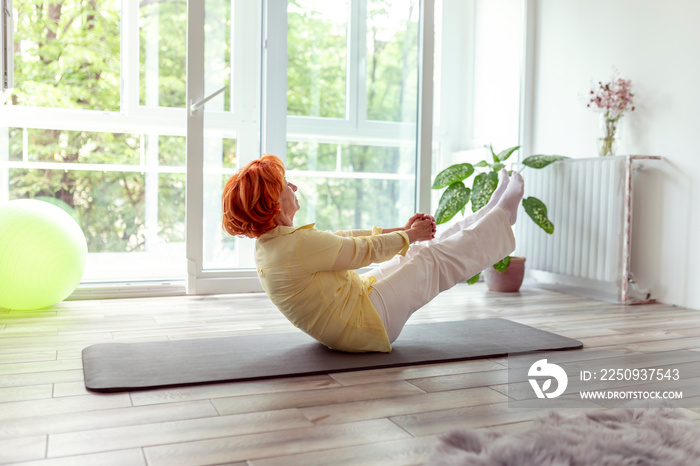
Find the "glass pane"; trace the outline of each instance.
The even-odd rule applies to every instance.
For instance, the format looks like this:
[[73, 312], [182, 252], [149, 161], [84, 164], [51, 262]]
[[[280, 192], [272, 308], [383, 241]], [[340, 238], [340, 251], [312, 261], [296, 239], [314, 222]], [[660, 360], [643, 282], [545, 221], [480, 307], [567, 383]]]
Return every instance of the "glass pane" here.
[[140, 76], [139, 92], [141, 105], [184, 108], [186, 97], [186, 45], [187, 3], [177, 0], [167, 0], [154, 2], [140, 2], [139, 13], [139, 54]]
[[[139, 55], [140, 71], [140, 104], [153, 107], [171, 107], [184, 108], [186, 97], [186, 53], [187, 3], [179, 0], [163, 0], [156, 2], [142, 2], [139, 11], [140, 51]], [[231, 82], [231, 3], [217, 0], [206, 0], [205, 49], [205, 60], [207, 69], [205, 89], [205, 96], [212, 93], [224, 86], [229, 87], [220, 97], [211, 101], [208, 105], [209, 110], [231, 110]]]
[[402, 146], [394, 147], [347, 145], [343, 146], [343, 160], [342, 167], [343, 171], [366, 173], [403, 174], [412, 176], [415, 170], [415, 144], [407, 144]]
[[15, 89], [8, 103], [15, 105], [112, 111], [120, 111], [120, 12], [121, 0], [98, 0], [87, 2], [58, 2], [51, 0], [15, 0], [13, 7], [17, 10], [15, 40]]
[[158, 136], [158, 160], [160, 165], [167, 166], [185, 167], [186, 161], [186, 138], [183, 136]]
[[222, 164], [223, 168], [228, 168], [233, 169], [237, 168], [236, 145], [236, 139], [222, 139]]
[[319, 117], [344, 118], [346, 114], [346, 80], [348, 5], [348, 0], [290, 0], [288, 4], [288, 30], [287, 107], [289, 115], [295, 115]]
[[287, 170], [322, 171], [334, 171], [338, 169], [341, 158], [339, 151], [340, 147], [338, 144], [329, 144], [310, 142], [287, 142], [287, 160], [285, 166]]
[[8, 138], [9, 142], [8, 159], [10, 161], [22, 161], [24, 152], [23, 139], [23, 128], [8, 128]]
[[23, 161], [24, 145], [26, 141], [27, 162], [49, 162], [72, 163], [135, 165], [140, 164], [141, 139], [140, 135], [116, 133], [58, 130], [10, 128], [10, 160]]
[[367, 120], [373, 120], [416, 123], [418, 68], [418, 20], [420, 13], [419, 0], [367, 0], [366, 34], [367, 72]]
[[[301, 207], [295, 218], [296, 226], [314, 222], [319, 229], [329, 230], [370, 228], [374, 225], [387, 228], [403, 225], [413, 212], [415, 193], [415, 183], [414, 170], [415, 150], [412, 144], [391, 147], [288, 142], [287, 147], [287, 177], [298, 186], [297, 194]], [[328, 171], [327, 175], [313, 172]]]
[[[168, 243], [178, 243], [184, 245], [185, 237], [185, 185], [186, 176], [183, 172], [182, 174], [159, 174], [158, 179], [158, 225], [157, 232], [159, 243], [163, 244]], [[184, 246], [182, 249], [184, 253]]]
[[57, 199], [65, 203], [78, 221], [86, 237], [89, 252], [123, 252], [142, 251], [146, 250], [144, 217], [145, 209], [145, 177], [142, 173], [93, 171], [34, 169], [10, 169], [10, 199], [26, 198]]
[[322, 230], [365, 229], [375, 226], [389, 228], [403, 225], [413, 213], [411, 207], [414, 203], [414, 180], [310, 177], [302, 174], [289, 173], [288, 178], [298, 186], [297, 196], [300, 204], [300, 209], [293, 222], [298, 226], [315, 222], [317, 228]]
[[[225, 86], [227, 87], [226, 91], [207, 103], [207, 108], [210, 112], [215, 110], [222, 111], [231, 111], [231, 91], [232, 87], [231, 80], [231, 24], [232, 18], [231, 11], [232, 5], [246, 0], [231, 0], [227, 1], [217, 0], [205, 0], [205, 96], [213, 93]], [[248, 47], [253, 46], [254, 42], [248, 43]]]

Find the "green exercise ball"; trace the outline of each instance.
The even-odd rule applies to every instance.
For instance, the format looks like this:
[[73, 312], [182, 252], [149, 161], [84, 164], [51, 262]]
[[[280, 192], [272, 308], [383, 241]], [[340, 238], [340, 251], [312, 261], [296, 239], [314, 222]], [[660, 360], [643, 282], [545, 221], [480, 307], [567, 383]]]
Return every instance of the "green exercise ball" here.
[[11, 200], [0, 206], [0, 307], [17, 310], [31, 310], [49, 307], [61, 301], [70, 295], [80, 282], [84, 271], [87, 254], [87, 244], [84, 234], [74, 218], [62, 208], [47, 202], [29, 199]]

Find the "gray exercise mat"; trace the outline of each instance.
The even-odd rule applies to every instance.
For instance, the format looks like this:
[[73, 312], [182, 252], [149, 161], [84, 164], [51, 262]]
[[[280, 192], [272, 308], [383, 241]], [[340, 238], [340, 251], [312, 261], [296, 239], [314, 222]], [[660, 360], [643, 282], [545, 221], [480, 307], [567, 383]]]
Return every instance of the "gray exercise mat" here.
[[286, 376], [306, 375], [355, 370], [505, 356], [509, 354], [542, 351], [578, 349], [583, 347], [581, 342], [504, 319], [469, 320], [407, 325], [389, 353], [347, 353], [331, 350], [301, 332], [139, 343], [100, 343], [85, 348], [82, 353], [86, 388], [97, 391], [118, 391]]

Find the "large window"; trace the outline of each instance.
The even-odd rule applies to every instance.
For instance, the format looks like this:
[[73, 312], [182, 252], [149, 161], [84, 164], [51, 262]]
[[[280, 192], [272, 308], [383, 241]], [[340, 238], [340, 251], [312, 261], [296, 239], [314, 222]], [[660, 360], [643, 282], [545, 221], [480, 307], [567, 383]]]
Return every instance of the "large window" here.
[[[89, 253], [84, 283], [183, 280], [187, 276], [186, 245], [196, 241], [201, 251], [201, 270], [253, 275], [252, 240], [228, 237], [220, 227], [220, 193], [227, 178], [245, 163], [259, 157], [271, 132], [281, 142], [275, 146], [287, 164], [288, 175], [298, 186], [301, 205], [296, 224], [315, 222], [318, 228], [330, 230], [401, 225], [417, 209], [419, 160], [417, 146], [419, 124], [421, 0], [202, 0], [205, 13], [198, 21], [203, 33], [203, 91], [205, 96], [224, 90], [204, 105], [201, 141], [199, 229], [193, 236], [186, 215], [191, 157], [187, 156], [189, 113], [187, 69], [188, 3], [182, 0], [14, 0], [14, 88], [0, 114], [0, 199], [41, 198], [62, 206], [76, 217], [87, 237]], [[435, 172], [467, 150], [478, 150], [486, 143], [517, 145], [512, 128], [517, 125], [519, 66], [504, 50], [517, 51], [519, 0], [433, 0], [425, 2], [435, 13], [434, 103], [434, 112], [433, 153], [425, 155]], [[270, 123], [264, 96], [275, 95], [286, 130]], [[280, 41], [284, 60], [265, 62], [263, 57]], [[488, 70], [497, 69], [499, 79], [491, 79]], [[505, 34], [488, 31], [510, 31], [504, 48]], [[265, 27], [276, 13], [278, 22]], [[270, 92], [281, 83], [282, 92]]]

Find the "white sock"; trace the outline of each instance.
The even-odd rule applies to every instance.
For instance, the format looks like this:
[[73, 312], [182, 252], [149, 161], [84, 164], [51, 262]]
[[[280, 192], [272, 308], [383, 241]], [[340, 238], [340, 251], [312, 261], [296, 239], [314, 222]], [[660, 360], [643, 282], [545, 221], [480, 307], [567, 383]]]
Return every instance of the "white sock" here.
[[514, 172], [503, 194], [498, 201], [497, 205], [503, 208], [509, 215], [512, 225], [517, 221], [517, 212], [519, 205], [524, 193], [524, 182], [522, 177], [519, 173]]

